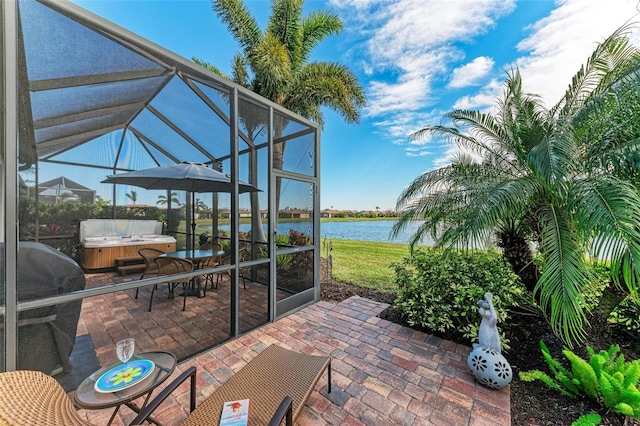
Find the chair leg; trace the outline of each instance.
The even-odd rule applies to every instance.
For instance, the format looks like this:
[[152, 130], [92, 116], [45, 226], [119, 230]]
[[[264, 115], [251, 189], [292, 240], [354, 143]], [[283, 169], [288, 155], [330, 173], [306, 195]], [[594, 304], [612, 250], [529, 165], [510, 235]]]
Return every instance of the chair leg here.
[[184, 294], [183, 297], [183, 306], [182, 311], [185, 311], [186, 309], [187, 294], [188, 292], [189, 283], [183, 283]]
[[[140, 287], [136, 288], [135, 297], [136, 300], [138, 297], [139, 292], [139, 288]], [[143, 273], [140, 278], [140, 280], [142, 280], [145, 274]]]
[[[152, 307], [153, 296], [157, 288], [157, 284], [155, 284], [153, 288], [150, 296], [149, 303], [148, 312], [150, 312]], [[137, 293], [137, 289], [136, 288], [136, 293]], [[136, 295], [137, 298], [137, 294]]]
[[210, 273], [205, 276], [205, 289], [206, 291], [207, 283], [208, 282], [210, 282], [210, 290], [217, 289], [217, 281], [216, 279], [215, 286], [214, 288], [214, 282], [213, 277], [214, 273]]

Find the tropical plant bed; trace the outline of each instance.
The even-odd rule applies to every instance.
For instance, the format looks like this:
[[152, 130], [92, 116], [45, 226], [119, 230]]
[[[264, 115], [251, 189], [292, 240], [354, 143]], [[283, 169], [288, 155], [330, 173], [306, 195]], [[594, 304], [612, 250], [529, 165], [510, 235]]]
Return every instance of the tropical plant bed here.
[[[511, 420], [513, 426], [543, 426], [570, 425], [582, 415], [593, 412], [600, 414], [603, 425], [614, 426], [640, 426], [640, 421], [624, 417], [587, 398], [577, 399], [566, 397], [539, 382], [526, 383], [519, 380], [517, 373], [534, 369], [549, 372], [541, 353], [539, 343], [542, 339], [550, 350], [554, 358], [564, 361], [562, 342], [554, 336], [547, 322], [542, 317], [523, 312], [514, 314], [510, 324], [498, 324], [510, 341], [510, 350], [504, 354], [514, 370], [514, 377], [510, 386], [511, 396]], [[612, 344], [619, 344], [626, 361], [640, 358], [635, 351], [630, 336], [614, 335], [606, 320], [608, 311], [604, 309], [597, 309], [590, 321], [586, 345], [592, 346], [596, 351], [605, 350]], [[355, 295], [384, 303], [392, 304], [395, 298], [395, 293], [376, 290], [331, 280], [321, 284], [321, 300], [338, 302]], [[416, 329], [408, 324], [400, 311], [391, 307], [381, 313], [380, 317], [399, 324]], [[470, 342], [459, 335], [431, 333], [448, 340], [470, 346]], [[585, 348], [573, 348], [576, 354], [588, 360]]]

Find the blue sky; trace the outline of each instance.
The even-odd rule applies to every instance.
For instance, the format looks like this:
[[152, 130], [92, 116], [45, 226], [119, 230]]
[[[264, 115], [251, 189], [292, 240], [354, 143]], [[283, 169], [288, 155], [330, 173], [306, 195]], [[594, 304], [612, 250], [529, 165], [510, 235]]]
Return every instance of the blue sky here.
[[[413, 141], [408, 136], [425, 125], [439, 123], [442, 114], [455, 108], [489, 110], [501, 92], [506, 70], [515, 65], [520, 68], [526, 91], [542, 96], [549, 106], [557, 102], [580, 66], [600, 42], [637, 13], [637, 0], [524, 0], [437, 0], [305, 0], [305, 14], [316, 9], [333, 9], [344, 21], [345, 29], [338, 35], [325, 39], [314, 52], [312, 60], [338, 62], [349, 66], [357, 76], [368, 100], [359, 125], [349, 125], [331, 111], [326, 111], [326, 123], [322, 136], [321, 161], [321, 208], [369, 210], [394, 208], [398, 196], [406, 185], [423, 172], [447, 164], [456, 149], [437, 140]], [[231, 59], [239, 47], [213, 11], [209, 0], [72, 0], [76, 4], [187, 58], [198, 57], [229, 73]], [[245, 0], [263, 29], [270, 13], [270, 2], [266, 0]]]

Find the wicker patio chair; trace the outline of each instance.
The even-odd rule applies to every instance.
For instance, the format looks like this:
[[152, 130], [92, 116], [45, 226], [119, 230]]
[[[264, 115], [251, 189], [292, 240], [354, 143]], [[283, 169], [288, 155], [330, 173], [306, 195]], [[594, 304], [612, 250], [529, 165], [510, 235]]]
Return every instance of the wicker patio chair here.
[[[216, 281], [215, 288], [217, 288], [219, 281], [223, 273], [231, 277], [231, 273], [230, 270], [225, 270], [227, 271], [218, 272], [216, 277]], [[229, 264], [231, 263], [231, 254], [226, 254], [220, 261], [220, 265]], [[243, 261], [245, 255], [246, 247], [241, 247], [238, 252], [238, 257], [239, 261]], [[241, 272], [240, 277], [243, 283], [243, 288], [247, 289], [246, 288], [246, 281], [245, 277]], [[211, 283], [213, 289], [213, 280]]]
[[[200, 263], [199, 269], [213, 268], [221, 264], [221, 260], [220, 256], [212, 256], [206, 259]], [[214, 282], [214, 275], [218, 274], [215, 272], [208, 272], [203, 275], [204, 279], [204, 286], [203, 286], [206, 296], [207, 283], [210, 283], [210, 289], [217, 289], [217, 281]]]
[[[169, 275], [193, 271], [194, 267], [193, 263], [190, 260], [166, 256], [158, 257], [154, 260], [158, 267], [158, 276]], [[169, 294], [170, 298], [173, 298], [175, 286], [182, 285], [184, 289], [183, 312], [186, 308], [186, 303], [189, 287], [192, 282], [191, 278], [174, 279], [168, 280], [169, 288]], [[153, 295], [155, 290], [155, 286], [151, 294], [151, 299], [153, 299]], [[200, 284], [197, 279], [198, 291], [200, 291]]]
[[[271, 345], [255, 357], [205, 400], [180, 423], [181, 426], [191, 426], [218, 425], [224, 402], [249, 399], [249, 424], [253, 426], [278, 425], [285, 418], [287, 426], [293, 425], [325, 370], [327, 370], [328, 378], [327, 391], [331, 393], [331, 357], [308, 355], [286, 349], [276, 345]], [[168, 396], [180, 384], [177, 379], [141, 411], [131, 424], [136, 425], [141, 424]]]
[[[155, 259], [165, 253], [162, 251], [157, 249], [151, 248], [143, 248], [138, 250], [138, 254], [142, 257], [145, 264], [145, 268], [140, 278], [143, 279], [147, 275], [157, 275], [158, 269]], [[151, 312], [152, 302], [152, 298], [150, 298], [149, 306], [148, 311]], [[139, 298], [138, 297], [139, 288], [136, 288], [135, 299]], [[156, 283], [152, 292], [153, 292], [158, 288]]]
[[24, 370], [0, 373], [0, 425], [38, 425], [61, 426], [91, 426], [78, 415], [71, 401], [62, 387], [53, 377], [39, 371]]
[[202, 244], [201, 244], [198, 249], [201, 250], [221, 250], [221, 248], [220, 244], [210, 242], [206, 242]]
[[[71, 399], [56, 379], [40, 371], [26, 370], [0, 373], [0, 426], [92, 426], [79, 415], [74, 406]], [[191, 381], [190, 411], [195, 410], [195, 389], [196, 367], [190, 367], [169, 385], [173, 389], [190, 377]]]

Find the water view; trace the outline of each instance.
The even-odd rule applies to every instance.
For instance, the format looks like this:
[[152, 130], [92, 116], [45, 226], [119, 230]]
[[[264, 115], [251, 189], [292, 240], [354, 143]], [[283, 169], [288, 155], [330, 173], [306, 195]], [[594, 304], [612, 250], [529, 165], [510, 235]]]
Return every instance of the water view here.
[[[407, 243], [410, 237], [417, 229], [419, 225], [415, 224], [410, 225], [396, 239], [390, 239], [390, 233], [395, 221], [391, 220], [379, 221], [353, 221], [321, 222], [320, 238], [335, 239], [343, 239], [382, 242]], [[308, 234], [309, 232], [309, 222], [280, 222], [280, 228], [291, 229]], [[250, 224], [240, 224], [240, 232], [246, 232], [250, 230]], [[423, 241], [423, 245], [431, 245], [433, 240], [427, 239]], [[229, 231], [229, 226], [220, 226], [220, 228]], [[266, 224], [264, 227], [266, 233]], [[284, 229], [280, 229], [281, 233]]]

